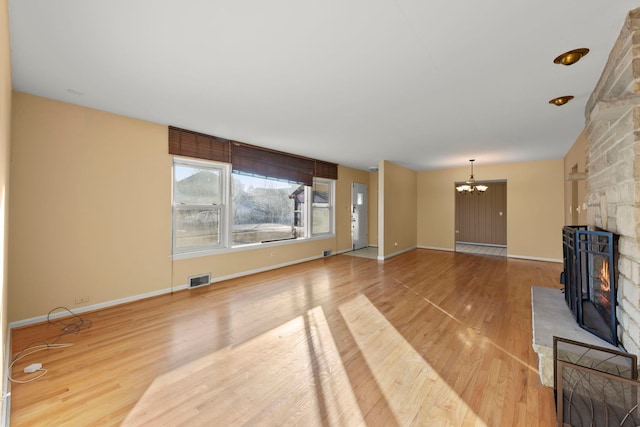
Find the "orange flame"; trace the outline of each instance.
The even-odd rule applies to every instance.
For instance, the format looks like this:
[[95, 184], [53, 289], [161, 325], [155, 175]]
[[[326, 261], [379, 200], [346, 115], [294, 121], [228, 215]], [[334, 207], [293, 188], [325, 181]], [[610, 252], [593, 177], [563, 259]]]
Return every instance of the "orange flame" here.
[[603, 306], [608, 307], [610, 306], [609, 296], [611, 288], [609, 276], [609, 267], [608, 262], [604, 262], [600, 271], [599, 279], [600, 283], [600, 292], [601, 302]]

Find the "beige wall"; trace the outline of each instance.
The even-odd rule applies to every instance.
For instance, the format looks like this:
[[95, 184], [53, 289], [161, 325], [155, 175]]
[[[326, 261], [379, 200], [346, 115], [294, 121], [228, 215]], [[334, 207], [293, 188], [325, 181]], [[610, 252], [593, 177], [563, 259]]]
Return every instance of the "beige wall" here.
[[[13, 96], [10, 212], [11, 219], [9, 250], [12, 264], [8, 274], [10, 307], [8, 315], [9, 322], [45, 315], [51, 308], [62, 305], [73, 309], [166, 290], [173, 286], [184, 285], [190, 275], [211, 273], [214, 280], [271, 268], [321, 256], [324, 250], [348, 250], [351, 245], [351, 182], [369, 183], [371, 195], [374, 190], [371, 180], [379, 179], [380, 211], [375, 208], [377, 201], [370, 197], [369, 220], [379, 232], [377, 240], [385, 257], [417, 245], [453, 249], [454, 233], [453, 183], [466, 178], [467, 168], [438, 171], [416, 172], [386, 161], [380, 162], [380, 172], [376, 174], [340, 166], [336, 189], [336, 237], [236, 251], [219, 255], [171, 261], [171, 157], [167, 152], [167, 130], [164, 126], [16, 92]], [[476, 168], [477, 177], [484, 180], [503, 179], [508, 180], [508, 245], [510, 254], [542, 258], [560, 258], [559, 230], [563, 221], [562, 160], [481, 167]], [[76, 298], [90, 297], [88, 303], [75, 304]], [[0, 167], [3, 162], [0, 148]]]
[[167, 127], [21, 93], [13, 92], [11, 174], [11, 236], [9, 248], [11, 260], [9, 297], [11, 301], [9, 319], [14, 321], [41, 315], [58, 306], [76, 307], [75, 298], [89, 297], [89, 305], [169, 288], [171, 280], [171, 192], [171, 158], [167, 152]]
[[[587, 221], [586, 196], [586, 165], [588, 145], [588, 137], [584, 129], [573, 145], [564, 157], [564, 175], [565, 179], [564, 186], [564, 213], [566, 225], [585, 225]], [[584, 174], [584, 179], [573, 181], [569, 180], [569, 175], [576, 164], [577, 166], [577, 171]], [[573, 206], [574, 194], [574, 190], [576, 193], [577, 206]], [[577, 214], [577, 220], [574, 221], [572, 211]], [[579, 212], [575, 210], [579, 207]]]
[[[507, 249], [509, 256], [553, 260], [562, 260], [561, 231], [564, 219], [562, 209], [564, 201], [563, 174], [564, 165], [562, 159], [483, 166], [479, 164], [474, 166], [475, 177], [479, 180], [507, 180]], [[454, 183], [467, 180], [469, 172], [469, 168], [457, 168], [452, 169], [418, 172], [418, 246], [453, 250], [455, 243], [455, 202]]]
[[[0, 62], [1, 66], [0, 75], [0, 205], [0, 229], [2, 236], [0, 261], [2, 265], [0, 269], [0, 293], [2, 300], [0, 307], [1, 338], [2, 348], [0, 352], [3, 361], [0, 365], [0, 378], [5, 379], [4, 373], [6, 356], [5, 352], [7, 341], [8, 326], [7, 322], [8, 296], [8, 213], [7, 205], [8, 199], [10, 132], [12, 94], [11, 67], [9, 41], [8, 16], [8, 10], [7, 0], [0, 0]], [[3, 398], [0, 402], [4, 413]], [[6, 392], [3, 385], [2, 391]]]
[[386, 257], [410, 248], [417, 247], [417, 172], [403, 167], [388, 161], [383, 161], [379, 170], [380, 178], [380, 187], [379, 200], [382, 204], [381, 222], [382, 226], [379, 230], [379, 240], [382, 233], [383, 256]]
[[[271, 268], [321, 256], [324, 250], [350, 249], [351, 243], [351, 218], [349, 212], [352, 181], [369, 183], [369, 172], [340, 166], [336, 190], [336, 238], [313, 240], [235, 251], [219, 255], [171, 261], [171, 159], [167, 147], [167, 127], [159, 125], [26, 94], [15, 92], [13, 96], [12, 172], [11, 213], [13, 217], [9, 250], [11, 256], [9, 321], [18, 321], [45, 315], [55, 306], [65, 306], [72, 309], [164, 291], [185, 284], [189, 276], [210, 272], [214, 280]], [[88, 303], [75, 304], [77, 297], [89, 297]]]
[[239, 250], [222, 254], [179, 260], [174, 261], [174, 275], [173, 286], [186, 285], [188, 277], [201, 274], [210, 273], [213, 282], [250, 273], [270, 269], [276, 266], [284, 266], [302, 260], [320, 257], [324, 250], [335, 251], [335, 238], [315, 240], [269, 246], [248, 250]]

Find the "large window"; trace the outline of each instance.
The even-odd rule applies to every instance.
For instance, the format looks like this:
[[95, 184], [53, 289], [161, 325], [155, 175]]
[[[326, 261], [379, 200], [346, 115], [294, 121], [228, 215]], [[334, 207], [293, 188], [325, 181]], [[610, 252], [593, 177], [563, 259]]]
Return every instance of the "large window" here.
[[225, 196], [227, 167], [210, 163], [192, 161], [180, 159], [174, 159], [173, 200], [173, 243], [174, 253], [222, 247], [225, 242], [224, 236], [225, 230]]
[[[240, 245], [252, 243], [263, 243], [284, 240], [304, 238], [310, 236], [329, 235], [333, 233], [333, 181], [315, 178], [312, 187], [266, 178], [233, 173], [232, 178], [233, 210], [232, 241], [233, 245]], [[305, 202], [311, 199], [311, 205]]]
[[232, 173], [232, 204], [233, 214], [232, 237], [233, 246], [251, 243], [260, 243], [305, 237], [305, 211], [304, 207], [306, 188], [302, 185], [270, 179]]
[[228, 166], [212, 162], [185, 160], [177, 157], [174, 161], [173, 218], [173, 253], [188, 253], [306, 238], [333, 234], [333, 196], [334, 180], [315, 178], [312, 187], [286, 181], [238, 173], [230, 173]]

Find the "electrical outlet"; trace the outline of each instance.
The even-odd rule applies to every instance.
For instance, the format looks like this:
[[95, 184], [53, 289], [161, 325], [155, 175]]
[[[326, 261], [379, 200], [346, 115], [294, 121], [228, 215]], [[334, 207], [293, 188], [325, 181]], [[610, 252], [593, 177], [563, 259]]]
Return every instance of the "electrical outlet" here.
[[76, 297], [75, 300], [75, 304], [79, 304], [88, 303], [90, 298], [88, 297], [90, 296], [85, 296], [83, 297]]

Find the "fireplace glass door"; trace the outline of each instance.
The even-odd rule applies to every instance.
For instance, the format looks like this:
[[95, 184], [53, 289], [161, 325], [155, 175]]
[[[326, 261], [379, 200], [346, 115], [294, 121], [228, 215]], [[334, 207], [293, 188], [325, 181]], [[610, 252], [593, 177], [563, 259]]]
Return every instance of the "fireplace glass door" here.
[[615, 256], [615, 246], [614, 234], [607, 232], [579, 230], [575, 232], [577, 248], [576, 259], [578, 266], [579, 284], [578, 322], [582, 327], [616, 346], [617, 340], [615, 277], [614, 272], [616, 263]]

